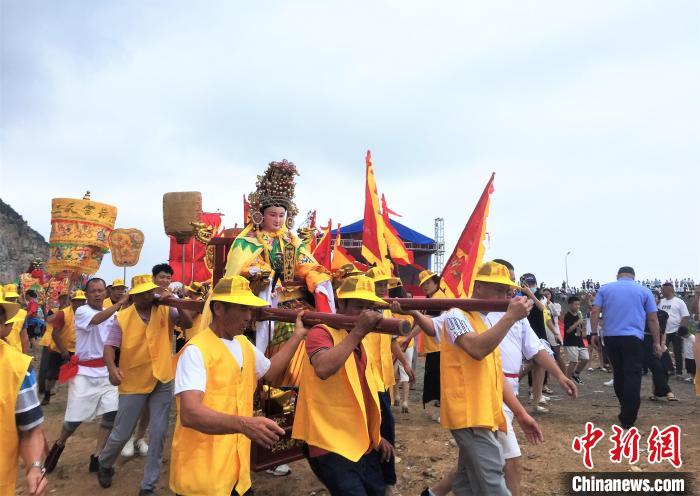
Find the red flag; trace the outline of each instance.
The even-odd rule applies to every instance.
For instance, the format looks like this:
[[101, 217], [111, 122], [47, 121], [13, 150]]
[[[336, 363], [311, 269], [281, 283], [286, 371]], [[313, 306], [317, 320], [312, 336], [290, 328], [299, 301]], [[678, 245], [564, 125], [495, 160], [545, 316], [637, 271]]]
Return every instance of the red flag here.
[[377, 192], [376, 183], [371, 157], [371, 153], [368, 149], [366, 157], [366, 176], [365, 199], [364, 215], [361, 254], [370, 263], [383, 268], [386, 264], [386, 258], [387, 248], [384, 236], [384, 224], [380, 212], [379, 200]]
[[[208, 280], [212, 275], [211, 269], [207, 266], [206, 259], [207, 246], [199, 242], [193, 237], [190, 242], [184, 245], [178, 244], [172, 236], [170, 236], [170, 248], [169, 263], [172, 267], [174, 272], [172, 280], [181, 282], [186, 285], [190, 285], [193, 280], [199, 282]], [[200, 218], [200, 221], [214, 228], [215, 237], [219, 235], [219, 231], [221, 224], [221, 213], [209, 213], [203, 212]], [[185, 255], [184, 272], [183, 276], [183, 250]]]
[[454, 249], [445, 266], [442, 273], [442, 279], [445, 283], [448, 296], [458, 297], [470, 297], [472, 289], [474, 276], [482, 262], [484, 249], [483, 243], [490, 202], [490, 194], [494, 192], [493, 182], [495, 174], [492, 174]]
[[401, 217], [403, 216], [399, 214], [388, 208], [386, 203], [385, 196], [386, 195], [382, 194], [381, 203], [382, 201], [382, 213], [387, 212], [385, 213], [393, 215], [397, 217]]
[[325, 229], [321, 238], [312, 254], [318, 263], [330, 270], [331, 266], [331, 235], [332, 223], [329, 218], [328, 226]]
[[389, 212], [391, 212], [386, 205], [385, 197], [382, 193], [382, 219], [384, 226], [384, 236], [389, 254], [392, 261], [399, 265], [408, 265], [414, 262], [413, 252], [407, 249], [398, 234], [396, 230], [392, 225], [389, 218]]

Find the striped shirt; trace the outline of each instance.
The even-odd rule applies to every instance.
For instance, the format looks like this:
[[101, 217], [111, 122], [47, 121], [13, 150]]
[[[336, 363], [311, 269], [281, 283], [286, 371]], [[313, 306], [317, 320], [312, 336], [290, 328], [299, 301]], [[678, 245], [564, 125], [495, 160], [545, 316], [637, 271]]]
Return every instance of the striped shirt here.
[[27, 431], [32, 429], [42, 423], [44, 419], [43, 414], [37, 394], [37, 385], [33, 367], [29, 365], [26, 375], [21, 385], [17, 399], [15, 410], [15, 419], [17, 427], [19, 431]]

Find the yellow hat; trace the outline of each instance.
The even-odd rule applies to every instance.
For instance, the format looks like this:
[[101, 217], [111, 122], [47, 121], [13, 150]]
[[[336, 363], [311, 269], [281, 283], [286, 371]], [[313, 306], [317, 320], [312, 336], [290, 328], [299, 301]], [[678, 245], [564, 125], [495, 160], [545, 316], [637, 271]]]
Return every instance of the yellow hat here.
[[211, 293], [210, 301], [218, 301], [237, 304], [247, 306], [257, 307], [268, 306], [268, 302], [256, 296], [251, 292], [249, 282], [247, 279], [241, 276], [236, 275], [229, 277], [225, 277], [219, 280]]
[[382, 304], [387, 304], [384, 300], [376, 296], [375, 291], [375, 284], [373, 279], [363, 275], [351, 276], [344, 279], [337, 291], [337, 299], [359, 299]]
[[501, 264], [494, 262], [486, 262], [479, 268], [474, 281], [506, 285], [512, 287], [519, 287], [510, 278], [510, 273], [507, 267]]
[[380, 282], [387, 281], [395, 284], [400, 279], [394, 277], [382, 268], [378, 267], [373, 267], [364, 274], [368, 277], [372, 279], [375, 283]]
[[427, 269], [422, 271], [419, 274], [419, 285], [421, 285], [431, 278], [434, 277], [439, 277], [438, 275]]
[[126, 287], [125, 281], [122, 279], [116, 279], [112, 281], [111, 287]]
[[21, 306], [17, 303], [9, 302], [4, 300], [4, 298], [0, 298], [0, 305], [4, 310], [6, 319], [5, 323], [10, 324], [15, 322], [20, 319], [14, 319], [19, 310]]
[[14, 284], [6, 284], [4, 287], [4, 298], [18, 298], [19, 296], [18, 292], [17, 291], [17, 286]]
[[188, 286], [185, 286], [185, 289], [190, 292], [194, 293], [198, 295], [204, 295], [205, 291], [205, 290], [201, 283], [194, 281]]
[[160, 287], [153, 283], [153, 278], [151, 274], [143, 274], [134, 276], [133, 275], [131, 282], [132, 288], [128, 293], [132, 295], [141, 293], [149, 291]]
[[71, 300], [86, 300], [86, 296], [83, 290], [75, 290], [71, 295]]

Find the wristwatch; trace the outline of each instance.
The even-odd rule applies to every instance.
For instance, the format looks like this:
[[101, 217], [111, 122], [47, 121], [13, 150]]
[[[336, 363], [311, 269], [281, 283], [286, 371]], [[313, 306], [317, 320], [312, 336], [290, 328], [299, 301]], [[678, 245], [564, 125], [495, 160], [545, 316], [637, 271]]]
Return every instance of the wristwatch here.
[[35, 461], [27, 468], [27, 472], [28, 472], [32, 469], [36, 468], [40, 470], [43, 475], [45, 473], [45, 469], [44, 464], [42, 461]]

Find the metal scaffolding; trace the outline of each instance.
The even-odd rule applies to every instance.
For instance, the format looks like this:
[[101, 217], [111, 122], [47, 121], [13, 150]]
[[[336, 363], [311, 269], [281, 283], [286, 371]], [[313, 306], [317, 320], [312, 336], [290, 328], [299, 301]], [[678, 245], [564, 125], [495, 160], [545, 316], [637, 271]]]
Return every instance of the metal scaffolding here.
[[433, 271], [438, 274], [441, 274], [444, 264], [445, 247], [444, 236], [444, 218], [436, 218], [434, 222], [435, 230], [435, 239], [437, 247], [434, 257]]

